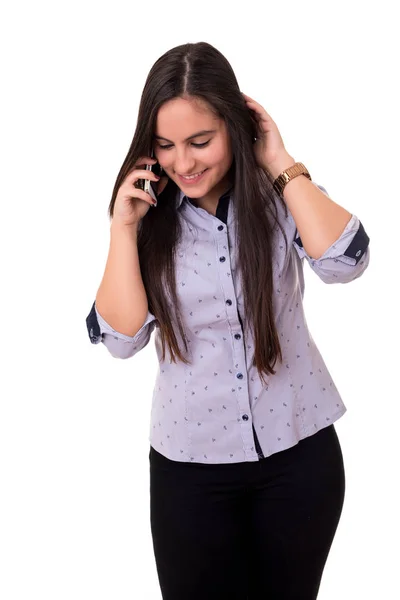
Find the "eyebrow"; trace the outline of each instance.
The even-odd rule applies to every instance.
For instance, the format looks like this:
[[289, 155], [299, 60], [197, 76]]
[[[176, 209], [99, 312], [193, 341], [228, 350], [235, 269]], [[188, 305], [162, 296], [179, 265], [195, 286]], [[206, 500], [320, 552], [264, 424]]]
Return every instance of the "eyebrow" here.
[[[203, 130], [201, 131], [196, 133], [188, 137], [185, 141], [188, 141], [196, 137], [208, 134], [214, 133], [217, 131], [215, 130]], [[154, 135], [154, 138], [157, 139], [161, 139], [168, 142], [173, 143], [172, 141], [168, 139], [161, 136]]]

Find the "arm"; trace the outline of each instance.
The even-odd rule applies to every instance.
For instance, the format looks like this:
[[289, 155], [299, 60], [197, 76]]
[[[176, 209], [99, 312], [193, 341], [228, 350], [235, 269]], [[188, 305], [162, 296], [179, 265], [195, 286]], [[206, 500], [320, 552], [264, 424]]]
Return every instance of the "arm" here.
[[116, 358], [126, 359], [133, 356], [147, 345], [150, 339], [151, 334], [156, 324], [156, 318], [149, 312], [143, 325], [135, 336], [127, 336], [113, 329], [103, 318], [97, 308], [95, 301], [86, 320], [87, 328], [91, 342], [96, 345], [101, 342], [105, 345], [112, 356]]
[[112, 222], [110, 230], [110, 248], [103, 278], [91, 310], [86, 320], [88, 332], [92, 343], [103, 342], [114, 357], [127, 358], [132, 356], [147, 344], [151, 333], [156, 323], [155, 317], [149, 312], [147, 298], [140, 271], [137, 243], [137, 227], [129, 227]]
[[347, 283], [361, 276], [367, 267], [370, 259], [369, 244], [369, 238], [365, 231], [361, 222], [356, 215], [352, 215], [340, 236], [324, 253], [319, 259], [313, 259], [305, 250], [297, 230], [293, 244], [298, 254], [301, 259], [305, 258], [314, 272], [326, 283]]
[[[326, 251], [339, 237], [350, 220], [352, 214], [329, 198], [323, 188], [318, 186], [302, 174], [287, 183], [283, 191], [283, 198], [289, 210], [293, 217], [305, 251], [309, 257], [317, 260], [323, 256]], [[286, 152], [269, 169], [274, 180], [283, 171], [297, 162]]]
[[[286, 184], [283, 192], [283, 196], [295, 229], [294, 246], [301, 259], [305, 257], [310, 266], [325, 283], [345, 283], [357, 278], [362, 274], [369, 264], [369, 239], [358, 217], [337, 204], [330, 198], [325, 189], [302, 175], [296, 177]], [[270, 167], [270, 173], [274, 179], [284, 170], [297, 162], [286, 152], [278, 161]]]

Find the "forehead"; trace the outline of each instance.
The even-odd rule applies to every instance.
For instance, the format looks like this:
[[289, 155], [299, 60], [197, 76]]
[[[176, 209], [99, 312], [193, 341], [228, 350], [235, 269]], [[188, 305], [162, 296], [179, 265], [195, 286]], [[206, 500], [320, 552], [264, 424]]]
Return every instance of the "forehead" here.
[[220, 129], [221, 122], [205, 103], [197, 99], [188, 100], [181, 98], [176, 98], [167, 102], [161, 106], [157, 114], [155, 135], [164, 136], [172, 140], [174, 135], [177, 140], [179, 137], [185, 138], [198, 131], [205, 129]]

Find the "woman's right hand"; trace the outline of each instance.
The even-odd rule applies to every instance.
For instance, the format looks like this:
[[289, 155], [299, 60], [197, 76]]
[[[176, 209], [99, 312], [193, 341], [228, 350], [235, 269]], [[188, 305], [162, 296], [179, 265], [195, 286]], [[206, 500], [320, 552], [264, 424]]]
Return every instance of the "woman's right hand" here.
[[145, 169], [145, 165], [152, 165], [157, 162], [155, 158], [145, 157], [139, 159], [135, 165], [133, 170], [128, 174], [118, 190], [114, 205], [113, 216], [113, 223], [117, 223], [123, 225], [136, 225], [146, 214], [151, 206], [154, 202], [150, 194], [134, 186], [139, 179], [149, 179], [156, 182], [159, 180], [153, 172]]

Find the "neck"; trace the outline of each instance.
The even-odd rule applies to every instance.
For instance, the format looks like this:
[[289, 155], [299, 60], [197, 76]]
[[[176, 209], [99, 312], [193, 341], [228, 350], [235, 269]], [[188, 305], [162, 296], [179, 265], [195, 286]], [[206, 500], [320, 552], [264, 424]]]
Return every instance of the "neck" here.
[[191, 203], [198, 207], [202, 208], [215, 215], [219, 200], [223, 194], [225, 194], [232, 186], [232, 181], [226, 177], [218, 183], [209, 193], [204, 196], [200, 198], [190, 199]]

